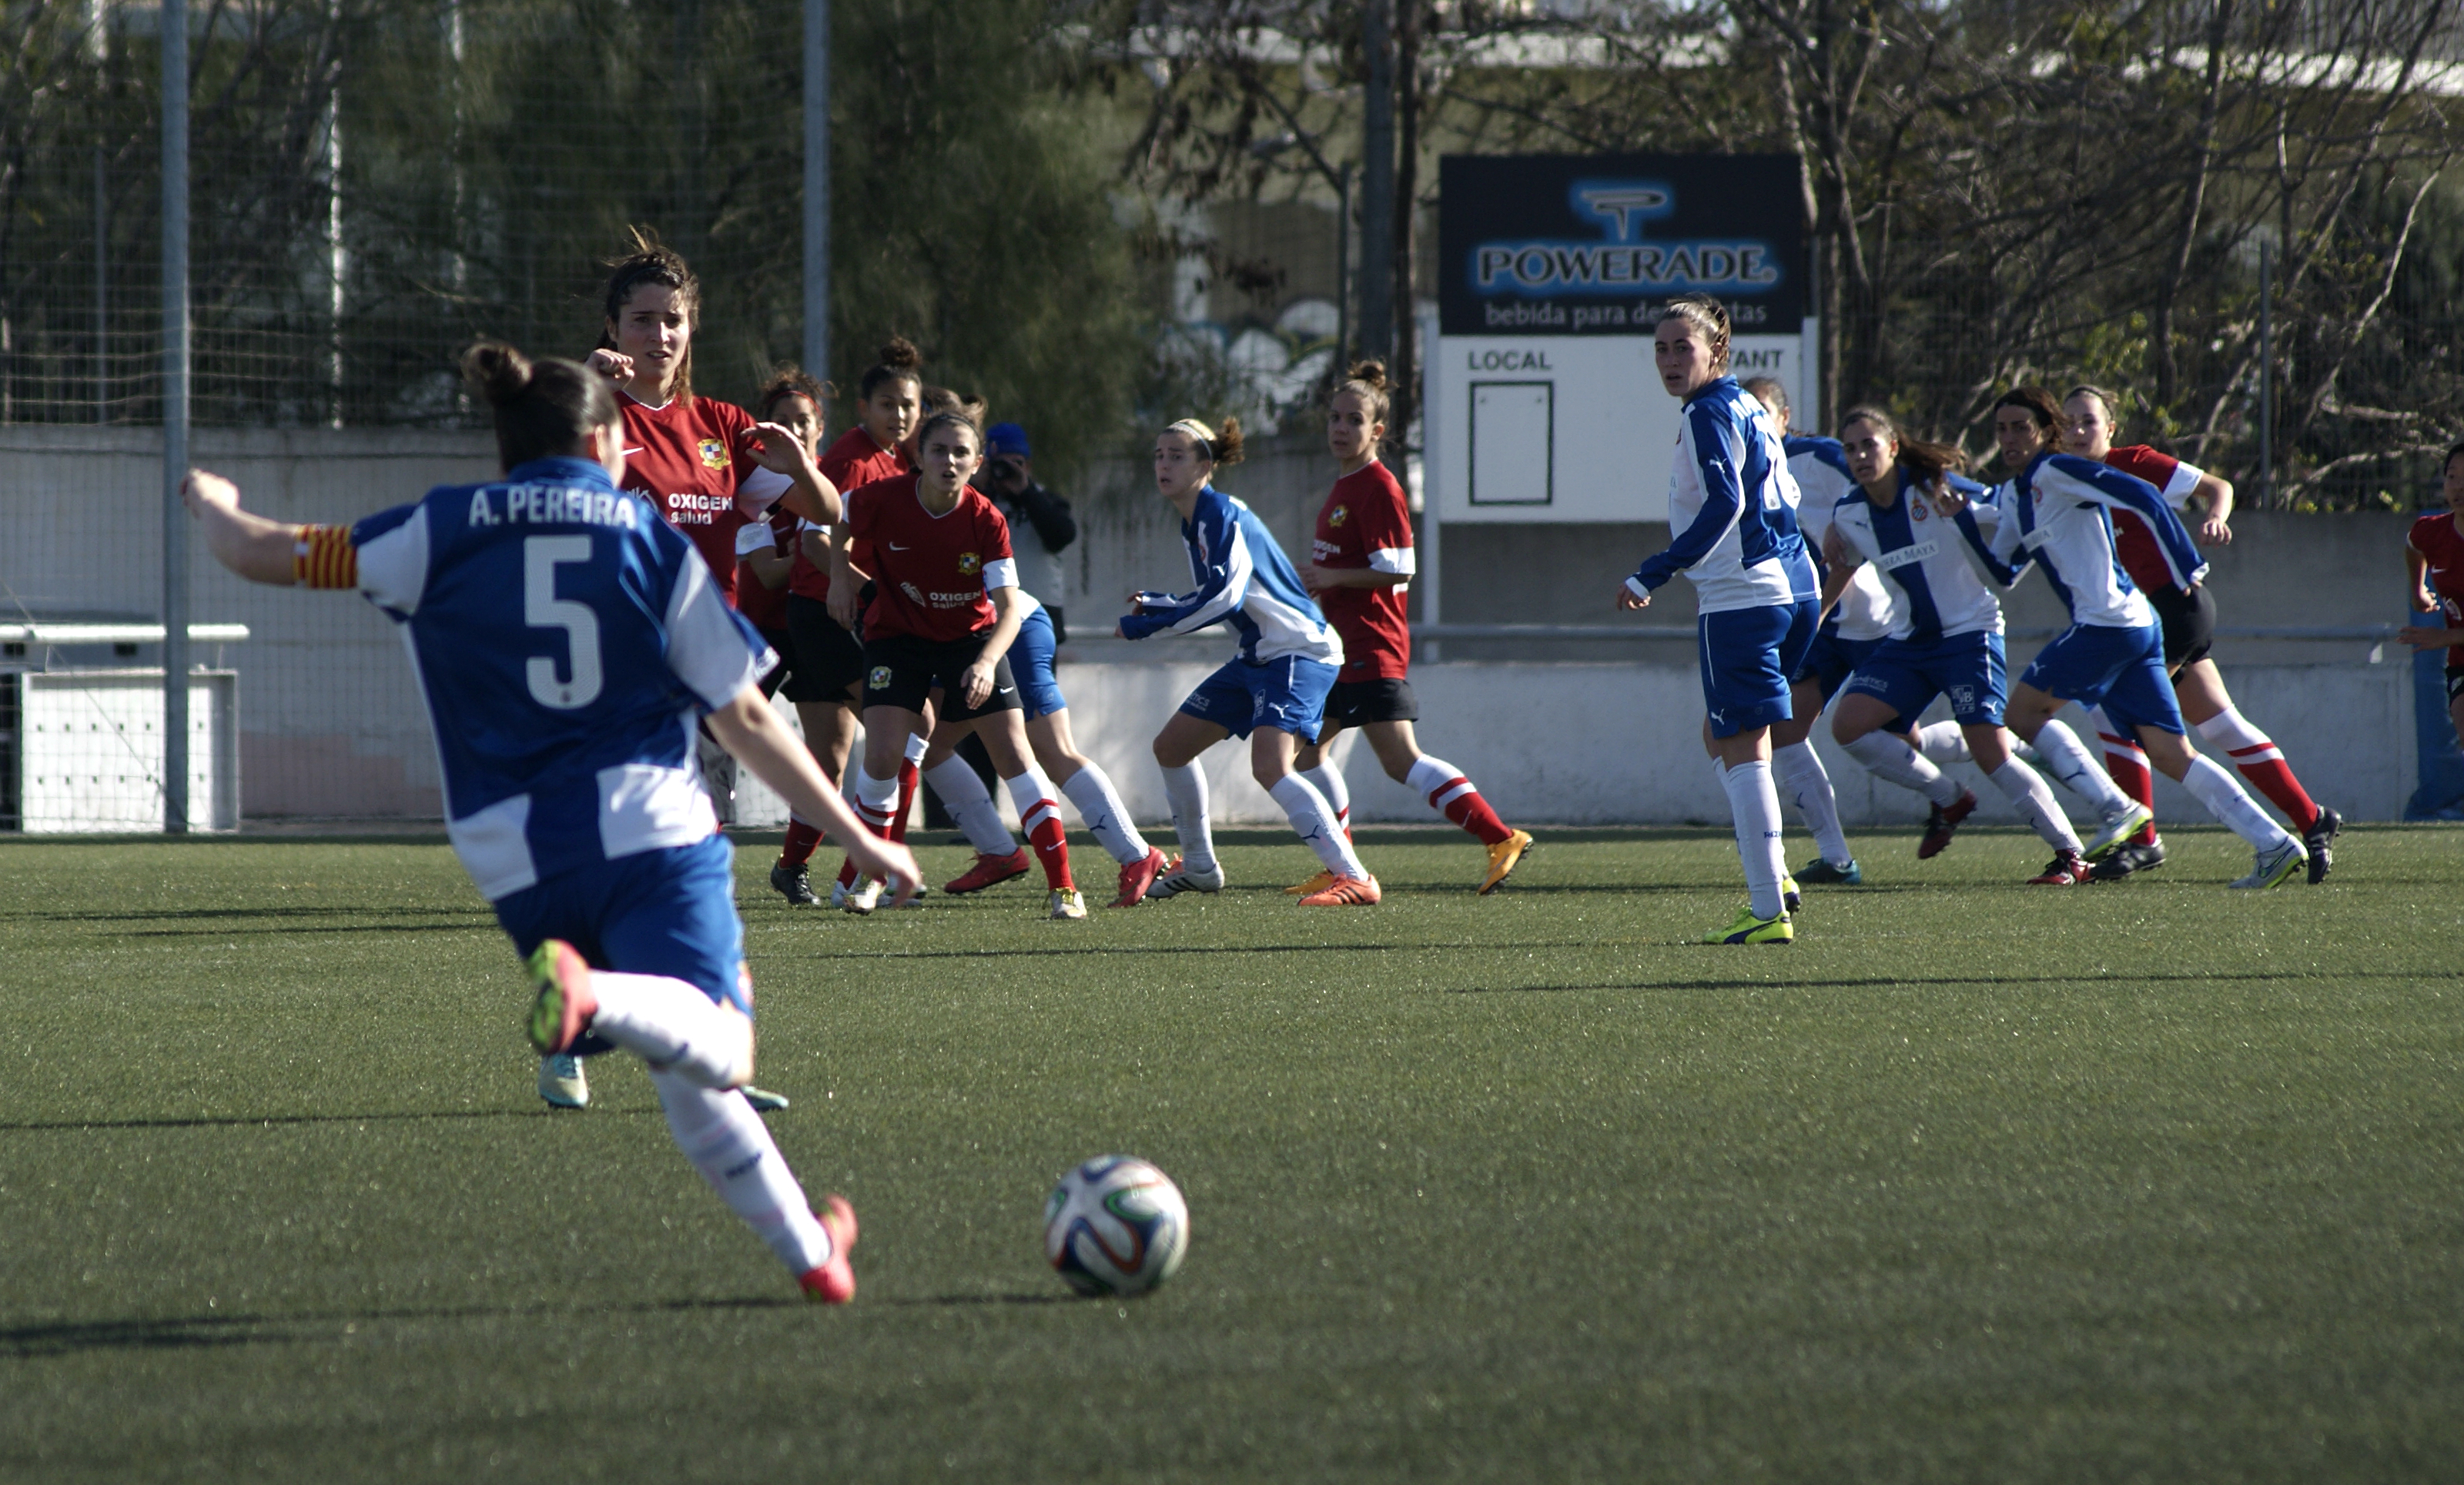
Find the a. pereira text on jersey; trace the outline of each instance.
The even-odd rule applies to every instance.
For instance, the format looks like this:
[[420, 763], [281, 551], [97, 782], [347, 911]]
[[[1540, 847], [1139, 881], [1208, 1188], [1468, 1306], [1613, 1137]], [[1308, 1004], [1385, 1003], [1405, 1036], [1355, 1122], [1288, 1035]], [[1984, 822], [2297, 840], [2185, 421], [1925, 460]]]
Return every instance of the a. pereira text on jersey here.
[[561, 457], [526, 462], [495, 483], [435, 489], [420, 501], [371, 515], [352, 528], [360, 589], [401, 626], [438, 745], [451, 844], [482, 894], [493, 901], [569, 870], [649, 850], [697, 842], [718, 827], [694, 757], [695, 720], [752, 686], [773, 658], [756, 630], [727, 605], [692, 542], [636, 493], [621, 491], [596, 462]]
[[[1864, 558], [1866, 569], [1880, 572], [1893, 590], [1898, 616], [1890, 639], [1925, 645], [1945, 637], [1979, 632], [2003, 633], [2000, 601], [1984, 580], [1954, 520], [1941, 515], [1903, 468], [1899, 472], [1898, 497], [1888, 509], [1876, 505], [1863, 488], [1840, 501], [1833, 518], [1843, 538]], [[1947, 483], [1970, 498], [1969, 516], [1986, 528], [1995, 523], [1999, 513], [1982, 484], [1947, 474]]]
[[1725, 375], [1701, 387], [1684, 404], [1670, 479], [1669, 516], [1675, 538], [1666, 550], [1645, 560], [1626, 584], [1637, 596], [1646, 596], [1682, 571], [1697, 587], [1699, 613], [1790, 605], [1819, 591], [1795, 521], [1800, 495], [1767, 407]]
[[[1837, 501], [1859, 489], [1847, 468], [1841, 445], [1834, 438], [1798, 435], [1783, 439], [1789, 470], [1799, 486], [1798, 526], [1808, 554], [1821, 575], [1823, 544]], [[1838, 599], [1830, 616], [1841, 640], [1877, 641], [1891, 635], [1898, 618], [1891, 595], [1870, 565], [1859, 568]]]
[[1998, 525], [1987, 535], [1970, 520], [1960, 527], [2000, 583], [2015, 582], [2032, 563], [2042, 570], [2076, 624], [2138, 629], [2155, 623], [2153, 610], [2122, 566], [2116, 554], [2110, 511], [2130, 510], [2149, 526], [2175, 585], [2186, 588], [2202, 579], [2207, 572], [2185, 527], [2154, 488], [2126, 473], [2080, 457], [2051, 452], [2038, 454], [2001, 492]]
[[1303, 586], [1295, 569], [1265, 525], [1245, 504], [1208, 486], [1200, 491], [1191, 515], [1180, 528], [1197, 589], [1186, 595], [1144, 591], [1135, 596], [1136, 609], [1120, 621], [1123, 634], [1133, 641], [1159, 632], [1191, 633], [1219, 622], [1229, 623], [1240, 636], [1239, 657], [1254, 664], [1294, 656], [1340, 666], [1343, 656], [1341, 642]]

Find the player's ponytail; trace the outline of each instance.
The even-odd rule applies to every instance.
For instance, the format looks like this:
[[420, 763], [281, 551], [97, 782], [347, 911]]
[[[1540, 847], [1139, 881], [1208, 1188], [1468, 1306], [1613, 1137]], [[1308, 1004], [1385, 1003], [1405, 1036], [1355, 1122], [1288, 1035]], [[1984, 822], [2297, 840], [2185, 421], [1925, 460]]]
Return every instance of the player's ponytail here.
[[1360, 398], [1363, 411], [1371, 425], [1383, 425], [1390, 409], [1392, 385], [1384, 363], [1375, 360], [1364, 360], [1353, 365], [1345, 379], [1337, 382], [1329, 400], [1349, 393]]
[[903, 337], [894, 336], [877, 349], [875, 362], [862, 373], [858, 384], [858, 401], [869, 401], [884, 384], [912, 382], [921, 386], [922, 357], [916, 346]]
[[502, 468], [507, 470], [539, 458], [562, 455], [579, 456], [598, 428], [618, 421], [620, 413], [609, 380], [578, 363], [555, 358], [533, 361], [508, 343], [485, 341], [470, 346], [461, 359], [461, 371], [471, 389], [492, 405]]
[[1856, 424], [1865, 423], [1893, 443], [1896, 448], [1895, 462], [1909, 472], [1915, 483], [1929, 494], [1941, 494], [1945, 488], [1945, 473], [1963, 470], [1966, 461], [1964, 453], [1953, 446], [1914, 439], [1903, 434], [1888, 412], [1867, 404], [1854, 407], [1839, 421], [1843, 442], [1848, 429]]
[[1197, 418], [1184, 418], [1174, 423], [1165, 431], [1181, 433], [1196, 443], [1198, 451], [1216, 467], [1228, 467], [1239, 464], [1243, 456], [1243, 437], [1237, 416], [1226, 416], [1219, 426], [1211, 427]]

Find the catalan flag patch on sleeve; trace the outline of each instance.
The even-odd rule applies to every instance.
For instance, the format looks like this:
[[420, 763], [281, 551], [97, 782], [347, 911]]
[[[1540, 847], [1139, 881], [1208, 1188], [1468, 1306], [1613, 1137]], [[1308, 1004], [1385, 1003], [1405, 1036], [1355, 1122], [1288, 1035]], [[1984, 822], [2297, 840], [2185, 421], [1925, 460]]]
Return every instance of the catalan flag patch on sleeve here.
[[304, 525], [297, 528], [295, 549], [295, 579], [302, 586], [319, 589], [355, 589], [358, 585], [357, 557], [350, 527], [331, 525]]

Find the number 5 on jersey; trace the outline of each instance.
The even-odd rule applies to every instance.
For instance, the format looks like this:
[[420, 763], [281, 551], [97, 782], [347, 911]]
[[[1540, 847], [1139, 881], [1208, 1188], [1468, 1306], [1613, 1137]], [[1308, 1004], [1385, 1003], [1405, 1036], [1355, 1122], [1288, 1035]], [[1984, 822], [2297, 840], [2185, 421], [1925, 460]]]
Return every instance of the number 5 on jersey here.
[[592, 537], [587, 535], [529, 536], [524, 541], [524, 620], [531, 628], [563, 629], [567, 640], [570, 677], [560, 681], [552, 656], [532, 656], [526, 664], [528, 692], [541, 705], [559, 710], [585, 708], [600, 696], [604, 685], [598, 618], [586, 603], [556, 597], [556, 568], [561, 564], [587, 563], [592, 557]]

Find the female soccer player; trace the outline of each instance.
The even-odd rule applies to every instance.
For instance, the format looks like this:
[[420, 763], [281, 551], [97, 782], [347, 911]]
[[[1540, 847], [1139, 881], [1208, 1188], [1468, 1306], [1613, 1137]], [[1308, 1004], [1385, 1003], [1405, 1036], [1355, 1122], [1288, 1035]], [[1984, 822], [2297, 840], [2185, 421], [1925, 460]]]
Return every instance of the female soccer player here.
[[[767, 521], [745, 525], [737, 537], [737, 607], [757, 628], [781, 660], [761, 681], [767, 693], [784, 692], [790, 703], [801, 707], [822, 701], [823, 695], [808, 674], [795, 665], [793, 640], [786, 623], [786, 604], [800, 517], [782, 508], [774, 508]], [[785, 367], [775, 374], [757, 397], [758, 417], [787, 430], [811, 455], [818, 455], [828, 389], [797, 367]]]
[[[829, 611], [830, 558], [827, 523], [806, 522], [801, 530], [792, 566], [786, 610], [799, 659], [824, 699], [798, 707], [798, 717], [807, 743], [829, 778], [843, 781], [855, 732], [865, 668], [861, 641]], [[878, 349], [875, 361], [858, 380], [857, 424], [830, 445], [818, 461], [821, 471], [842, 492], [913, 470], [903, 447], [921, 420], [921, 356], [908, 340], [895, 337]], [[781, 856], [771, 870], [771, 884], [793, 906], [817, 906], [819, 901], [810, 884], [808, 863], [822, 835], [817, 823], [791, 817]], [[832, 895], [843, 901], [844, 885]]]
[[[1790, 878], [1800, 884], [1859, 884], [1863, 879], [1839, 822], [1835, 788], [1810, 739], [1815, 722], [1859, 662], [1889, 635], [1897, 617], [1887, 590], [1870, 568], [1859, 568], [1826, 612], [1811, 649], [1791, 680], [1791, 717], [1771, 727], [1772, 768], [1776, 793], [1798, 809], [1820, 853]], [[1821, 555], [1837, 503], [1857, 489], [1837, 439], [1790, 433], [1791, 411], [1784, 387], [1774, 379], [1756, 376], [1741, 384], [1769, 410], [1782, 437], [1788, 469], [1799, 487], [1799, 533], [1822, 579]]]
[[[2114, 541], [2121, 563], [2157, 614], [2164, 634], [2165, 659], [2184, 719], [2207, 741], [2225, 751], [2244, 778], [2274, 801], [2304, 838], [2308, 881], [2315, 885], [2328, 875], [2342, 818], [2310, 797], [2275, 743], [2238, 712], [2210, 654], [2215, 622], [2215, 602], [2204, 583], [2177, 586], [2147, 525], [2126, 510], [2113, 512]], [[2176, 511], [2204, 510], [2193, 535], [2203, 545], [2229, 545], [2233, 494], [2230, 482], [2145, 445], [2114, 448], [2118, 407], [2111, 394], [2095, 385], [2075, 386], [2064, 399], [2064, 452], [2118, 468], [2157, 489]], [[2152, 780], [2144, 753], [2124, 735], [2099, 719], [2107, 770], [2127, 792], [2152, 808]], [[2109, 879], [2162, 863], [2164, 849], [2152, 824], [2099, 865], [2100, 876]]]
[[849, 543], [862, 543], [871, 556], [874, 594], [865, 613], [865, 752], [855, 776], [857, 806], [868, 826], [886, 837], [890, 833], [908, 737], [930, 731], [924, 712], [935, 687], [944, 693], [942, 715], [951, 722], [980, 718], [985, 749], [1003, 778], [1047, 879], [1049, 917], [1083, 920], [1087, 912], [1071, 877], [1058, 803], [1046, 797], [1030, 765], [1018, 688], [1007, 655], [1026, 612], [1015, 580], [1006, 521], [969, 481], [982, 456], [982, 432], [963, 414], [936, 413], [925, 421], [919, 433], [920, 471], [858, 488], [832, 536], [834, 603], [853, 581]]
[[592, 353], [591, 363], [618, 382], [625, 426], [625, 488], [640, 492], [693, 541], [723, 598], [735, 602], [738, 531], [781, 503], [808, 521], [836, 518], [839, 489], [820, 473], [805, 444], [776, 424], [762, 426], [767, 438], [746, 438], [756, 422], [734, 404], [696, 396], [692, 385], [692, 342], [700, 309], [698, 281], [679, 254], [646, 242], [612, 268], [604, 293], [605, 344]]
[[2233, 775], [2191, 749], [2164, 666], [2162, 637], [2152, 608], [2117, 563], [2108, 511], [2129, 509], [2149, 524], [2175, 584], [2188, 587], [2206, 574], [2187, 532], [2154, 487], [2101, 463], [2053, 451], [2061, 412], [2048, 392], [2031, 386], [2007, 393], [1996, 403], [1994, 426], [2006, 467], [2018, 470], [1998, 499], [2000, 516], [1990, 535], [1982, 532], [1959, 491], [1945, 496], [1963, 535], [1996, 581], [2007, 588], [2030, 566], [2040, 566], [2071, 615], [2072, 624], [2035, 657], [2013, 690], [2006, 719], [2012, 732], [2030, 741], [2065, 784], [2088, 797], [2104, 819], [2104, 828], [2085, 848], [2091, 861], [2114, 849], [2153, 816], [2089, 763], [2076, 738], [2051, 719], [2066, 701], [2101, 709], [2119, 727], [2133, 731], [2156, 767], [2178, 781], [2255, 850], [2254, 870], [2231, 884], [2239, 888], [2270, 888], [2302, 866], [2306, 851], [2248, 797]]
[[759, 691], [766, 646], [728, 605], [693, 544], [617, 481], [627, 445], [617, 400], [605, 378], [573, 361], [529, 361], [506, 345], [480, 345], [465, 356], [465, 371], [493, 406], [505, 479], [444, 489], [345, 528], [277, 524], [242, 511], [230, 483], [195, 470], [184, 494], [217, 559], [259, 583], [359, 590], [404, 628], [439, 750], [453, 847], [526, 963], [537, 991], [527, 1031], [541, 1055], [622, 1048], [645, 1059], [677, 1146], [817, 1301], [851, 1299], [855, 1213], [835, 1194], [818, 1215], [739, 1088], [754, 1071], [753, 998], [734, 901], [731, 856], [677, 715], [700, 713], [734, 754], [881, 870], [911, 885], [917, 867], [903, 847], [869, 841]]
[[1682, 572], [1697, 586], [1700, 665], [1717, 773], [1729, 801], [1750, 901], [1734, 922], [1705, 936], [1705, 943], [1789, 943], [1795, 935], [1785, 901], [1779, 805], [1771, 772], [1771, 726], [1791, 717], [1790, 683], [1811, 649], [1821, 612], [1816, 581], [1794, 518], [1800, 496], [1770, 412], [1727, 375], [1731, 326], [1726, 309], [1707, 295], [1672, 297], [1655, 329], [1654, 360], [1664, 389], [1683, 404], [1669, 498], [1673, 544], [1648, 559], [1619, 587], [1616, 601], [1621, 611], [1646, 608], [1654, 591]]
[[[1044, 775], [1057, 782], [1099, 843], [1120, 867], [1115, 907], [1136, 906], [1167, 862], [1139, 835], [1107, 772], [1076, 747], [1065, 698], [1055, 669], [1056, 629], [1049, 613], [1034, 595], [1019, 591], [1025, 614], [1009, 653], [1024, 716], [1026, 735]], [[979, 854], [976, 863], [943, 890], [964, 896], [1023, 874], [1030, 866], [1027, 851], [1016, 846], [980, 777], [957, 752], [957, 743], [985, 725], [980, 718], [938, 722], [923, 760], [923, 773]]]
[[1237, 419], [1225, 418], [1220, 431], [1194, 418], [1177, 421], [1157, 436], [1155, 454], [1155, 486], [1182, 518], [1181, 530], [1197, 588], [1186, 596], [1146, 590], [1130, 595], [1133, 610], [1115, 625], [1119, 637], [1135, 641], [1162, 631], [1185, 635], [1222, 622], [1240, 635], [1239, 653], [1193, 691], [1154, 740], [1182, 850], [1148, 889], [1150, 898], [1221, 891], [1225, 880], [1212, 843], [1206, 780], [1195, 762], [1206, 750], [1229, 736], [1248, 737], [1253, 775], [1285, 811], [1289, 824], [1335, 879], [1325, 888], [1300, 897], [1302, 906], [1372, 906], [1380, 901], [1380, 887], [1359, 861], [1323, 794], [1292, 768], [1300, 745], [1316, 739], [1343, 655], [1343, 645], [1263, 521], [1243, 504], [1212, 488], [1211, 474], [1240, 462], [1243, 443]]
[[[1956, 448], [1903, 437], [1886, 412], [1867, 405], [1850, 410], [1841, 425], [1841, 445], [1859, 490], [1839, 501], [1827, 535], [1828, 595], [1846, 586], [1869, 563], [1892, 588], [1898, 616], [1891, 636], [1872, 649], [1846, 683], [1833, 725], [1836, 740], [1876, 775], [1930, 796], [1936, 812], [1919, 855], [1939, 854], [1958, 820], [1947, 814], [1944, 793], [1956, 794], [1959, 819], [1973, 808], [1974, 797], [1934, 770], [1898, 731], [1946, 693], [1976, 763], [2057, 853], [2032, 884], [2067, 885], [2086, 881], [2090, 870], [2079, 842], [2044, 779], [2013, 754], [2002, 722], [2007, 692], [2002, 607], [1972, 566], [1965, 542], [1935, 502], [1948, 494], [1961, 456]], [[1999, 516], [1991, 504], [1974, 500], [1962, 514], [1972, 523]], [[1981, 495], [1983, 488], [1962, 481], [1963, 494]]]
[[[1311, 565], [1301, 570], [1303, 581], [1341, 638], [1343, 660], [1317, 739], [1299, 750], [1294, 768], [1330, 801], [1337, 827], [1349, 838], [1349, 793], [1341, 772], [1325, 758], [1333, 734], [1347, 726], [1360, 729], [1387, 775], [1486, 846], [1486, 870], [1477, 894], [1487, 895], [1505, 881], [1533, 845], [1529, 833], [1506, 826], [1460, 769], [1419, 752], [1413, 725], [1419, 715], [1408, 674], [1411, 644], [1404, 594], [1416, 567], [1408, 505], [1401, 487], [1378, 458], [1389, 397], [1385, 366], [1375, 360], [1359, 362], [1333, 393], [1328, 414], [1328, 441], [1340, 474], [1318, 518]], [[1308, 896], [1332, 886], [1331, 872], [1325, 871], [1287, 892]]]
[[2406, 552], [2411, 602], [2416, 611], [2440, 615], [2439, 626], [2407, 626], [2399, 631], [2400, 641], [2417, 649], [2447, 646], [2446, 682], [2451, 716], [2460, 741], [2464, 741], [2464, 533], [2458, 530], [2458, 516], [2464, 514], [2464, 442], [2449, 448], [2442, 469], [2442, 494], [2448, 509], [2417, 518], [2409, 534]]

